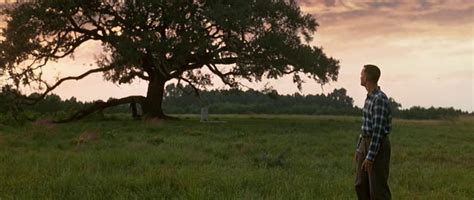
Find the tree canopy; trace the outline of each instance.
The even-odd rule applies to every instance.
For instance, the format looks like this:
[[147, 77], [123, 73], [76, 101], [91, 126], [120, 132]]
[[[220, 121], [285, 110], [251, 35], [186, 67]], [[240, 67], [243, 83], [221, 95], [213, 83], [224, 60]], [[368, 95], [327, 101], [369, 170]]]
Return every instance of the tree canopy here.
[[[91, 111], [118, 104], [136, 102], [141, 104], [146, 115], [152, 117], [166, 117], [161, 109], [165, 84], [171, 80], [178, 80], [188, 84], [197, 90], [212, 84], [212, 77], [218, 77], [224, 84], [238, 89], [240, 80], [259, 81], [266, 79], [277, 79], [287, 75], [293, 76], [293, 82], [301, 89], [304, 77], [308, 77], [323, 85], [338, 78], [339, 62], [323, 52], [322, 48], [309, 45], [318, 26], [316, 21], [310, 14], [303, 14], [295, 0], [252, 0], [248, 1], [212, 0], [136, 0], [114, 1], [92, 0], [39, 0], [3, 10], [3, 14], [8, 22], [1, 34], [2, 40], [0, 44], [0, 65], [17, 87], [21, 85], [35, 85], [43, 89], [40, 100], [64, 82], [81, 79], [95, 73], [102, 73], [106, 80], [119, 84], [128, 84], [137, 79], [148, 81], [148, 90], [146, 96], [126, 97], [114, 102], [106, 102]], [[97, 68], [93, 68], [77, 76], [64, 77], [51, 84], [45, 81], [41, 72], [48, 64], [72, 55], [82, 45], [89, 41], [98, 41], [102, 44], [103, 52], [97, 59]]]

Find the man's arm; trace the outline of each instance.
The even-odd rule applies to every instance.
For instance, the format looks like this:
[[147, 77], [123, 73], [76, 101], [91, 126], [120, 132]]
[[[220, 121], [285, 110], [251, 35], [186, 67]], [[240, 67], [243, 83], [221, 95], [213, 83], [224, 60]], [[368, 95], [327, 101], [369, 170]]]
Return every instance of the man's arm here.
[[370, 143], [368, 151], [366, 158], [367, 160], [374, 161], [375, 158], [381, 145], [381, 143], [385, 135], [383, 128], [383, 122], [384, 122], [388, 112], [388, 103], [382, 98], [378, 97], [377, 99], [376, 97], [373, 107], [373, 131], [371, 143]]

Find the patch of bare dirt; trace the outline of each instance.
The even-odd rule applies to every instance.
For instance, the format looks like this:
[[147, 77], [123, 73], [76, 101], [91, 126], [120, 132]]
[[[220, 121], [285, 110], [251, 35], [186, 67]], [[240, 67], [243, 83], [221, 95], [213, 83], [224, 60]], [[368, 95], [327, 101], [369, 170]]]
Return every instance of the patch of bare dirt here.
[[99, 133], [95, 131], [84, 131], [84, 132], [80, 134], [77, 138], [73, 140], [73, 144], [74, 143], [77, 145], [75, 146], [80, 146], [84, 144], [96, 141], [99, 139]]

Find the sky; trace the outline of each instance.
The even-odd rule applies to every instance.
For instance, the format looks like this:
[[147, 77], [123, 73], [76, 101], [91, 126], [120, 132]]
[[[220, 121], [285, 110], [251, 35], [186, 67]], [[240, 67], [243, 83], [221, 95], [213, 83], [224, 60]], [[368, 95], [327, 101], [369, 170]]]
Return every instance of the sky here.
[[327, 53], [341, 60], [341, 67], [339, 81], [330, 85], [337, 88], [343, 86], [356, 101], [356, 105], [362, 106], [365, 90], [358, 85], [359, 76], [362, 64], [370, 63], [378, 65], [381, 69], [382, 73], [380, 85], [383, 90], [406, 108], [417, 105], [427, 107], [432, 106], [453, 107], [470, 111], [474, 110], [474, 15], [474, 1], [470, 0], [299, 0], [302, 10], [315, 16], [320, 25], [314, 44], [323, 46]]
[[[403, 108], [409, 108], [413, 106], [433, 107], [452, 107], [472, 112], [474, 111], [474, 0], [298, 0], [301, 10], [314, 16], [319, 24], [311, 45], [322, 47], [327, 54], [339, 60], [341, 65], [338, 81], [322, 86], [309, 79], [304, 84], [301, 93], [306, 94], [328, 93], [337, 88], [346, 88], [349, 96], [354, 98], [356, 106], [362, 107], [366, 92], [360, 85], [360, 72], [364, 64], [375, 64], [381, 68], [382, 74], [379, 84], [386, 94], [402, 104]], [[104, 81], [101, 75], [95, 75], [84, 79], [79, 82], [69, 82], [61, 86], [54, 92], [64, 98], [76, 97], [80, 100], [87, 101], [112, 97], [118, 98], [130, 95], [145, 95], [147, 86], [146, 82], [137, 80], [131, 85], [116, 85]], [[73, 58], [50, 64], [47, 74], [52, 81], [58, 76], [77, 75], [95, 66], [94, 57], [100, 54], [100, 43], [89, 42], [79, 48]], [[299, 91], [289, 76], [278, 80], [266, 81], [258, 84], [244, 82], [244, 84], [255, 89], [262, 89], [267, 82], [282, 94], [292, 94]], [[216, 77], [214, 89], [224, 87]]]

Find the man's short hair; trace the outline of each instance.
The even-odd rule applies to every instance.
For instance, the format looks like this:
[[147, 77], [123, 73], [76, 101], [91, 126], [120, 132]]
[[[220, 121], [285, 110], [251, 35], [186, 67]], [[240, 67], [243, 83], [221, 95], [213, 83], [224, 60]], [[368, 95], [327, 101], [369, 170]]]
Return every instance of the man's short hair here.
[[377, 83], [380, 77], [381, 73], [380, 69], [375, 65], [371, 64], [366, 64], [368, 65], [364, 65], [364, 71], [366, 75], [367, 79], [367, 80], [371, 81], [375, 83]]

